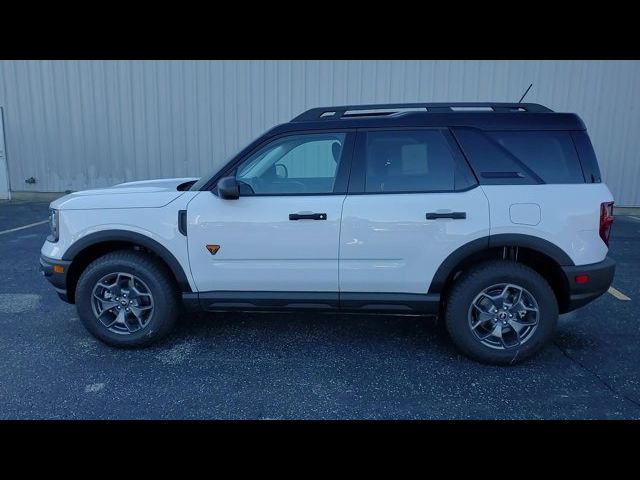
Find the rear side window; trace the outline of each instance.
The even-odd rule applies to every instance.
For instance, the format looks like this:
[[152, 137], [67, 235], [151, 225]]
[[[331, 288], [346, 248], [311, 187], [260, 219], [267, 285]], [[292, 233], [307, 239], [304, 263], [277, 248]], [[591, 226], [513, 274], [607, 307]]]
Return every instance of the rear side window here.
[[495, 131], [486, 133], [530, 169], [545, 183], [561, 184], [584, 183], [585, 180], [573, 141], [569, 132], [561, 131]]
[[453, 191], [455, 186], [455, 162], [446, 140], [440, 130], [397, 130], [395, 131], [367, 131], [365, 148], [366, 168], [365, 192], [370, 193]]

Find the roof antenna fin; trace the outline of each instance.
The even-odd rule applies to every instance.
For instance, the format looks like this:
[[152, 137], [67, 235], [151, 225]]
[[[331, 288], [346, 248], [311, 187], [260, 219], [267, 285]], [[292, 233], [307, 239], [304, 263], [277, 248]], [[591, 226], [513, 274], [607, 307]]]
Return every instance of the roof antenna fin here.
[[517, 103], [522, 103], [522, 101], [532, 87], [533, 84], [531, 83], [524, 93], [520, 99]]

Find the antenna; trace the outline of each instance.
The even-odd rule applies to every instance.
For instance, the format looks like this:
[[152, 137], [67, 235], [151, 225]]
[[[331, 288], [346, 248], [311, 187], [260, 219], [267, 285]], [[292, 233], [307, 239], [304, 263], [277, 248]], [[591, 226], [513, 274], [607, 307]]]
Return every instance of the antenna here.
[[522, 101], [532, 87], [533, 84], [531, 83], [524, 93], [520, 99], [517, 103], [522, 103]]

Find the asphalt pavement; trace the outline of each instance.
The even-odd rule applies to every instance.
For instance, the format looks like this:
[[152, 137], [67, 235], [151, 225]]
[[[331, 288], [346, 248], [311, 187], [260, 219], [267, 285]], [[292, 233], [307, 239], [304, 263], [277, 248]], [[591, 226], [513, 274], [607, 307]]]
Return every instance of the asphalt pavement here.
[[618, 262], [614, 287], [631, 300], [622, 300], [609, 293], [576, 312], [563, 316], [553, 344], [525, 363], [510, 367], [483, 366], [458, 354], [433, 318], [294, 313], [249, 314], [245, 313], [184, 315], [174, 332], [162, 342], [143, 350], [112, 349], [91, 337], [79, 322], [75, 307], [61, 301], [39, 271], [39, 250], [48, 232], [47, 223], [16, 230], [12, 229], [46, 220], [47, 203], [0, 202], [0, 419], [127, 419], [136, 418], [287, 419], [640, 419], [640, 281], [637, 274], [640, 263], [640, 218], [617, 217], [613, 229], [611, 256]]

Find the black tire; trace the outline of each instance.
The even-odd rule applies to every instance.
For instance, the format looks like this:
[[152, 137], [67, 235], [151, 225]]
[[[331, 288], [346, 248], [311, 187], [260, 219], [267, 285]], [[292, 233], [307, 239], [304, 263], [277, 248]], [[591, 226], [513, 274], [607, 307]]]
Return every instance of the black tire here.
[[[558, 307], [555, 294], [545, 279], [535, 271], [525, 265], [509, 261], [496, 260], [484, 262], [472, 268], [457, 279], [450, 290], [446, 303], [445, 321], [448, 332], [454, 343], [463, 354], [480, 362], [499, 365], [516, 364], [538, 352], [551, 341], [558, 321]], [[485, 289], [501, 283], [512, 283], [525, 288], [534, 298], [538, 305], [539, 313], [537, 326], [521, 345], [502, 349], [493, 348], [482, 343], [473, 331], [469, 319], [469, 312], [476, 297]]]
[[[168, 269], [157, 259], [151, 255], [136, 251], [121, 250], [109, 253], [97, 259], [88, 265], [81, 275], [77, 284], [75, 297], [77, 310], [81, 321], [87, 330], [96, 338], [111, 346], [127, 348], [145, 347], [159, 340], [169, 333], [174, 325], [179, 314], [180, 305], [176, 283]], [[122, 272], [127, 274], [134, 275], [145, 283], [153, 299], [153, 309], [144, 327], [133, 333], [119, 334], [110, 330], [97, 319], [92, 302], [93, 289], [100, 279], [115, 272]]]

